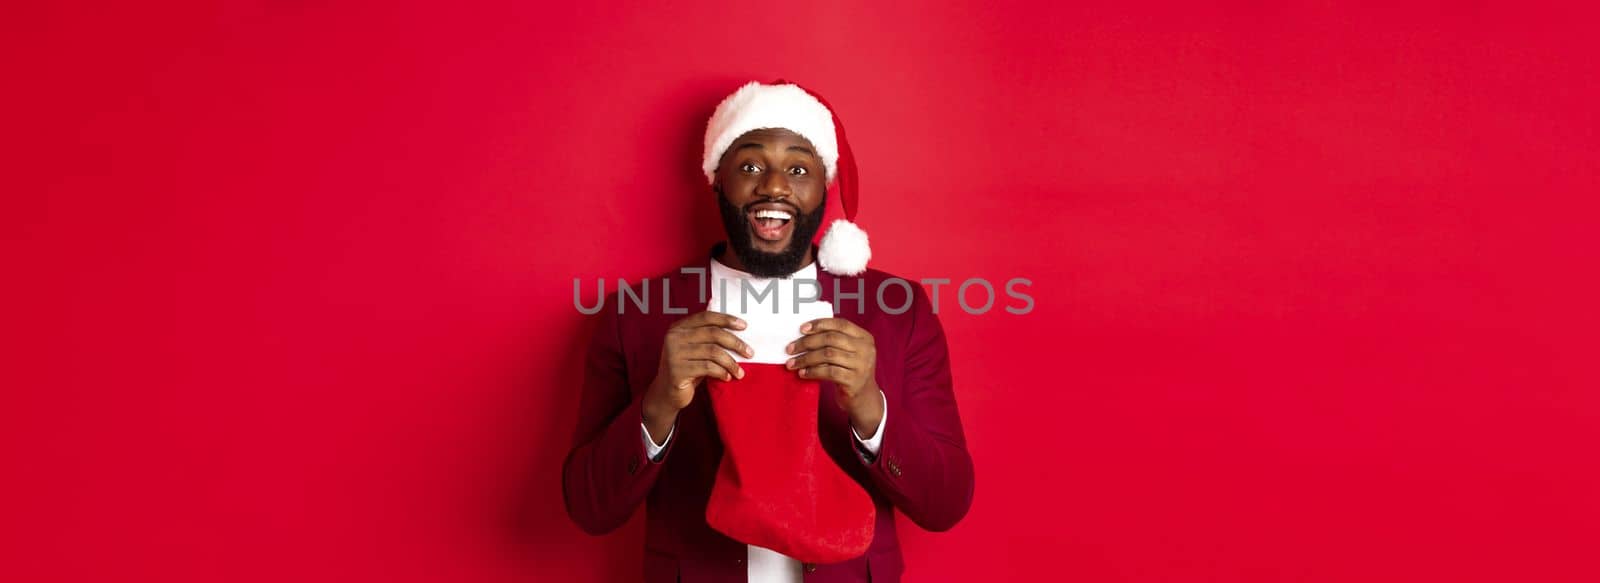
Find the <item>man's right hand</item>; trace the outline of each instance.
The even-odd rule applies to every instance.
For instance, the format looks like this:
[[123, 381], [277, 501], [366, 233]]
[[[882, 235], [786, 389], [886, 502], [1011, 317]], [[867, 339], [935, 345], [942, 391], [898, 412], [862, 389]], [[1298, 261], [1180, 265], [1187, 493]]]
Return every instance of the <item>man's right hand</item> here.
[[697, 385], [706, 377], [715, 377], [726, 381], [745, 376], [743, 370], [728, 352], [732, 350], [749, 358], [753, 356], [753, 350], [728, 330], [744, 330], [745, 322], [733, 316], [713, 311], [706, 311], [691, 315], [673, 324], [666, 333], [657, 375], [643, 398], [644, 422], [653, 442], [661, 443], [669, 433], [679, 411], [691, 403]]

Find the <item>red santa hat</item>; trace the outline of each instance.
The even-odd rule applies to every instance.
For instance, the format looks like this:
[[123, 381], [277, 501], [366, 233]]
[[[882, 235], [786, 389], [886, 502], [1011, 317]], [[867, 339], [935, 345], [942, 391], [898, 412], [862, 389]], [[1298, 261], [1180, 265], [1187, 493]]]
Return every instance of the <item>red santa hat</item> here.
[[812, 143], [823, 162], [828, 183], [835, 186], [846, 218], [832, 221], [820, 243], [817, 259], [824, 270], [839, 276], [855, 276], [865, 271], [871, 252], [866, 233], [853, 223], [858, 207], [856, 165], [839, 118], [820, 96], [795, 84], [779, 80], [772, 84], [748, 83], [723, 100], [708, 121], [705, 139], [703, 170], [710, 184], [714, 184], [716, 171], [726, 149], [743, 134], [758, 129], [786, 129], [804, 137]]

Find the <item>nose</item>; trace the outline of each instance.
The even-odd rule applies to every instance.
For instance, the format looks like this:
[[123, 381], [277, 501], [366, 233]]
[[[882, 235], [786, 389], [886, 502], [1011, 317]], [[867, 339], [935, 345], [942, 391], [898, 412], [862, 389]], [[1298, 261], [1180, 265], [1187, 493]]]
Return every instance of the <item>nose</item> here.
[[777, 199], [792, 198], [792, 193], [787, 176], [782, 172], [768, 172], [763, 174], [757, 186], [756, 194], [763, 197]]

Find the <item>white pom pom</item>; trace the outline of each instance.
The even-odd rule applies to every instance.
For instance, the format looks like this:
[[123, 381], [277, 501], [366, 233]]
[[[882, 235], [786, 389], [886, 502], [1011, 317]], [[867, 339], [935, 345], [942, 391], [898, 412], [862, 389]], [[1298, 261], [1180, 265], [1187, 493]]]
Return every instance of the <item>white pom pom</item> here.
[[836, 219], [831, 223], [820, 244], [818, 259], [825, 270], [833, 274], [843, 276], [854, 276], [864, 272], [871, 256], [871, 252], [867, 234], [855, 224], [845, 219]]

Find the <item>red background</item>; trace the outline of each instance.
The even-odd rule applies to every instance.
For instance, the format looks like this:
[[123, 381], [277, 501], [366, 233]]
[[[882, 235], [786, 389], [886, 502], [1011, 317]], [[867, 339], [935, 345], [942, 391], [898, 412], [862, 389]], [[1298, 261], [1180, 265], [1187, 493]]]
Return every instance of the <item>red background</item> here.
[[437, 5], [230, 2], [188, 6], [30, 4], [8, 7], [4, 49], [6, 300], [3, 559], [5, 580], [624, 581], [638, 575], [640, 521], [601, 539], [582, 534], [562, 512], [558, 473], [572, 427], [585, 320], [572, 307], [572, 278], [641, 278], [698, 257], [718, 233], [698, 169], [700, 131], [715, 102], [745, 79], [791, 78], [819, 90], [841, 111], [862, 166], [862, 224], [873, 233], [877, 266], [908, 277], [1031, 277], [1034, 313], [963, 315], [948, 294], [941, 302], [978, 483], [972, 512], [953, 532], [927, 535], [903, 520], [910, 581], [1033, 579], [1103, 581], [1593, 581], [1600, 577], [1600, 408], [1595, 359], [1596, 13], [1514, 6], [1307, 6], [1013, 7], [746, 3], [739, 6]]

